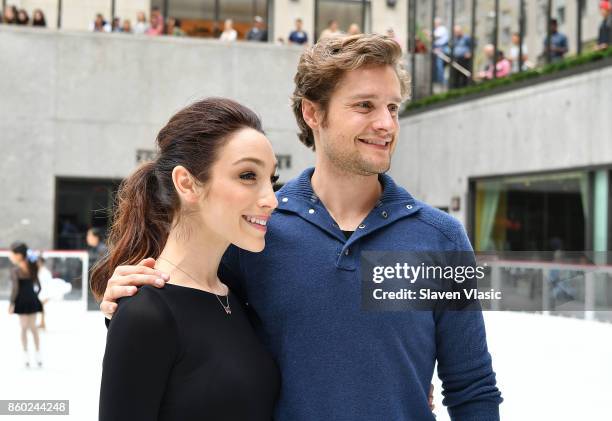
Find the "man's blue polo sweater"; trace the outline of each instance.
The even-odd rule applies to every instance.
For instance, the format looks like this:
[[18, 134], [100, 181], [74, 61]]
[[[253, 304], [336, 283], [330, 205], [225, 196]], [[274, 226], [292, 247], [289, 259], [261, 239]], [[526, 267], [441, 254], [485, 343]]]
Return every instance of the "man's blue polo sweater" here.
[[265, 250], [260, 253], [247, 252], [232, 246], [224, 257], [219, 275], [242, 293], [257, 316], [257, 330], [265, 344], [273, 354], [281, 369], [282, 387], [275, 414], [275, 420], [286, 421], [326, 420], [411, 421], [435, 420], [428, 406], [428, 393], [436, 360], [443, 385], [444, 400], [453, 420], [487, 421], [499, 419], [500, 396], [487, 347], [483, 317], [480, 311], [435, 312], [431, 311], [369, 312], [361, 309], [360, 251], [372, 250], [427, 251], [461, 251], [472, 250], [462, 225], [450, 216], [416, 200], [386, 175], [382, 175], [383, 195], [372, 211], [348, 240], [312, 190], [310, 181], [314, 168], [309, 168], [278, 191], [279, 206], [269, 221]]

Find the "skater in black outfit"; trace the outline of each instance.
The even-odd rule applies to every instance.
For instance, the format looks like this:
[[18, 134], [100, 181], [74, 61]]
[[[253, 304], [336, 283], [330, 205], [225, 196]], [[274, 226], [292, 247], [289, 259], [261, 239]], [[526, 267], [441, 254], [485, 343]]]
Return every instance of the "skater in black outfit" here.
[[42, 365], [40, 353], [40, 343], [38, 331], [36, 324], [37, 313], [42, 312], [42, 305], [38, 297], [40, 290], [40, 283], [38, 279], [38, 270], [37, 259], [34, 253], [29, 250], [26, 244], [22, 243], [14, 243], [11, 247], [11, 253], [9, 257], [14, 266], [11, 270], [12, 289], [9, 308], [9, 314], [18, 314], [21, 326], [21, 338], [24, 355], [24, 363], [26, 367], [30, 367], [30, 357], [28, 351], [28, 343], [27, 332], [30, 331], [33, 338], [36, 352], [35, 356], [38, 366]]

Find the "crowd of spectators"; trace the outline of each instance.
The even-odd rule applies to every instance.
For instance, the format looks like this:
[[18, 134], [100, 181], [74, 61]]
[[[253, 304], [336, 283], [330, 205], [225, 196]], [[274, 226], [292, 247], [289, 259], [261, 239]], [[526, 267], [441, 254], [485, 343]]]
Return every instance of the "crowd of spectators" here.
[[[452, 47], [451, 51], [451, 39], [447, 30], [440, 18], [436, 17], [434, 21], [434, 29], [432, 33], [427, 35], [431, 42], [434, 59], [433, 73], [434, 91], [439, 92], [443, 87], [458, 88], [466, 86], [470, 81], [472, 74], [472, 41], [470, 37], [464, 34], [460, 26], [453, 27]], [[512, 34], [512, 43], [507, 56], [501, 48], [496, 51], [494, 44], [488, 44], [483, 47], [484, 64], [481, 70], [474, 73], [473, 79], [476, 81], [500, 78], [532, 68], [536, 65], [529, 61], [529, 52], [526, 44], [521, 41], [520, 33], [516, 32]], [[557, 19], [551, 19], [549, 23], [550, 41], [547, 35], [543, 38], [542, 53], [538, 58], [541, 63], [547, 62], [554, 63], [563, 60], [569, 49], [568, 37], [558, 30], [558, 23]], [[602, 18], [595, 47], [596, 51], [610, 47], [610, 39], [612, 32], [612, 0], [599, 1], [599, 7]], [[445, 70], [449, 66], [449, 79], [447, 82]]]
[[35, 9], [32, 13], [32, 19], [25, 9], [19, 9], [13, 5], [5, 5], [3, 12], [0, 16], [0, 23], [7, 24], [11, 24], [23, 26], [43, 27], [47, 26], [44, 13], [39, 9]]
[[[156, 36], [168, 35], [169, 36], [187, 36], [186, 32], [181, 26], [181, 21], [177, 18], [170, 16], [165, 18], [158, 7], [153, 7], [148, 22], [145, 13], [141, 11], [137, 13], [137, 19], [133, 26], [129, 19], [122, 20], [118, 17], [113, 18], [110, 22], [106, 20], [102, 14], [98, 13], [95, 17], [94, 21], [90, 23], [90, 30], [94, 32], [117, 32], [141, 35]], [[264, 20], [259, 16], [255, 16], [253, 20], [252, 26], [246, 34], [244, 38], [248, 41], [264, 42], [268, 40], [268, 32], [266, 28]], [[233, 19], [227, 19], [224, 23], [223, 31], [220, 30], [216, 24], [212, 32], [213, 37], [225, 42], [232, 42], [239, 39], [238, 32], [233, 28]]]

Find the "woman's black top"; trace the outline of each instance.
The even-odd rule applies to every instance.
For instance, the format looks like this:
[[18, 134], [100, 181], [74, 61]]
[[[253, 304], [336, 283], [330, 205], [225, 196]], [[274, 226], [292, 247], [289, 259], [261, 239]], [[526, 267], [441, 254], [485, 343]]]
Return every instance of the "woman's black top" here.
[[[191, 288], [168, 284], [162, 289], [144, 285], [134, 296], [121, 299], [108, 331], [101, 386], [99, 416], [101, 421], [142, 420], [179, 420], [244, 421], [271, 420], [275, 401], [280, 387], [280, 374], [275, 362], [258, 340], [238, 299], [230, 293], [231, 314], [227, 314], [214, 294]], [[226, 297], [220, 297], [225, 305]]]

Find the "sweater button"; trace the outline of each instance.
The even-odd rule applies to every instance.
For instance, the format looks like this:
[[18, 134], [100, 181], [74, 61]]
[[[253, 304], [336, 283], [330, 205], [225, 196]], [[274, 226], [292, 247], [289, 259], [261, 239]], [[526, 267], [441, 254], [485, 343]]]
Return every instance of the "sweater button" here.
[[288, 202], [288, 198], [286, 197], [284, 197], [280, 200], [283, 200], [281, 201], [285, 203]]
[[411, 205], [406, 205], [407, 210], [408, 209], [412, 209], [413, 206]]
[[311, 208], [311, 209], [308, 210], [309, 215], [310, 214], [314, 214], [315, 212], [315, 210]]
[[384, 210], [381, 214], [382, 217], [386, 219], [387, 217], [388, 219], [388, 213], [385, 211]]
[[363, 229], [367, 226], [364, 224], [360, 224], [358, 227], [358, 228]]

